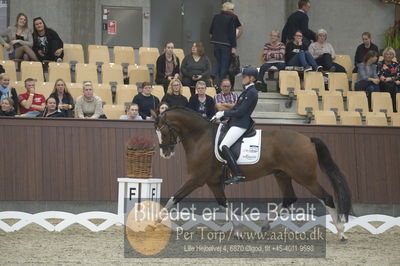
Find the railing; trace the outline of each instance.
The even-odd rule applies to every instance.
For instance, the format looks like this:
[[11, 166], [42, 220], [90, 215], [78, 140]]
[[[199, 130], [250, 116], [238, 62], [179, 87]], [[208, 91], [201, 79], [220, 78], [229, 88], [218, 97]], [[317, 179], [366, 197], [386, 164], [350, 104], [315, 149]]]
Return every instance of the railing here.
[[[140, 135], [152, 136], [156, 139], [152, 122], [142, 121], [93, 120], [65, 119], [0, 118], [0, 200], [117, 200], [117, 178], [124, 176], [125, 163], [124, 159], [126, 142], [131, 136]], [[352, 192], [353, 201], [360, 203], [375, 203], [396, 204], [400, 203], [400, 194], [398, 190], [400, 186], [400, 128], [388, 128], [296, 125], [277, 125], [259, 124], [256, 128], [269, 129], [290, 129], [324, 140], [337, 164], [346, 175]], [[169, 160], [161, 159], [157, 150], [154, 160], [153, 176], [163, 178], [161, 197], [169, 197], [174, 194], [186, 179], [186, 161], [183, 149], [180, 145], [174, 157]], [[281, 193], [273, 177], [269, 176], [255, 181], [239, 185], [231, 185], [226, 188], [227, 197], [251, 198], [270, 197], [280, 197]], [[204, 198], [213, 197], [208, 187], [205, 186], [192, 193], [191, 197]], [[297, 197], [310, 196], [306, 190], [294, 184]], [[320, 181], [327, 190], [331, 191], [328, 179], [319, 172]]]

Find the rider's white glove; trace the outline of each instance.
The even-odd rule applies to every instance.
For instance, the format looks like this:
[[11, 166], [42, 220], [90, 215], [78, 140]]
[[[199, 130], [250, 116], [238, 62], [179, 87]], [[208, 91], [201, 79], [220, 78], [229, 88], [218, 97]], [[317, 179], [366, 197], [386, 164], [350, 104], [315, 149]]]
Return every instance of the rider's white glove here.
[[224, 115], [224, 111], [220, 111], [215, 114], [216, 119], [220, 120]]

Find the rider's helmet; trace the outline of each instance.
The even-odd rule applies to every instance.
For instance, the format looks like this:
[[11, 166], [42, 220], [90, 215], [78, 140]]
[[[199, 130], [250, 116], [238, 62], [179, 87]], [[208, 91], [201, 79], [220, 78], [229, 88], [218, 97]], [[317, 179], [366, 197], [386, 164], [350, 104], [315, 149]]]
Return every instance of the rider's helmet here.
[[242, 72], [242, 76], [252, 76], [257, 80], [258, 75], [258, 71], [255, 67], [249, 66], [246, 67], [245, 66]]

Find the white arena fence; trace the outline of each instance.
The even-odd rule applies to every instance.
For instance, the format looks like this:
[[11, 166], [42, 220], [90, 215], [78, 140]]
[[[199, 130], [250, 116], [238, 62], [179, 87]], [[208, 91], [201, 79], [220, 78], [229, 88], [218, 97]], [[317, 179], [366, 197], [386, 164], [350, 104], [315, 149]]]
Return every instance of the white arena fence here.
[[[22, 212], [10, 211], [0, 212], [0, 230], [7, 232], [13, 232], [18, 231], [31, 224], [36, 224], [49, 231], [59, 232], [74, 224], [78, 224], [93, 232], [97, 232], [105, 230], [115, 225], [121, 225], [121, 217], [115, 213], [103, 212], [87, 212], [78, 214], [56, 211], [50, 211], [33, 214]], [[358, 226], [366, 230], [372, 234], [381, 234], [392, 228], [400, 225], [400, 217], [395, 217], [384, 215], [376, 215], [367, 215], [358, 217], [350, 216], [349, 222], [345, 224], [345, 231]], [[305, 232], [316, 226], [324, 226], [331, 232], [336, 234], [337, 232], [330, 215], [316, 217], [300, 227], [288, 220], [283, 220], [278, 217], [276, 220], [270, 223], [271, 228], [281, 225], [297, 232]], [[211, 230], [226, 232], [232, 228], [232, 222], [227, 222], [221, 226], [211, 221], [204, 221], [201, 216], [196, 215], [196, 219], [187, 222], [180, 225], [184, 230], [189, 230], [194, 227], [200, 225], [208, 226]], [[240, 218], [238, 222], [256, 232], [261, 232], [261, 226], [251, 221], [241, 221]], [[63, 220], [54, 225], [48, 221], [48, 219], [54, 219]], [[10, 226], [5, 220], [9, 219], [18, 220]], [[97, 225], [90, 220], [105, 220]], [[376, 227], [370, 222], [376, 222], [383, 223]], [[172, 228], [176, 229], [177, 225], [172, 222]], [[262, 219], [266, 218], [266, 214], [261, 214]]]

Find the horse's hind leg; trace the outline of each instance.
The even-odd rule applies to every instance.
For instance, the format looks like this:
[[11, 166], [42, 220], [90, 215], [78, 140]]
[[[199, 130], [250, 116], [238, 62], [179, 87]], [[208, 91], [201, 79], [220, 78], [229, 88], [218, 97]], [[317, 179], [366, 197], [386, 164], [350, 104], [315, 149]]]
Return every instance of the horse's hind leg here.
[[[228, 206], [224, 190], [223, 190], [221, 185], [218, 183], [207, 183], [207, 184], [214, 195], [216, 199], [220, 209], [228, 216], [226, 217], [230, 217], [234, 218], [236, 216], [231, 214], [231, 211]], [[233, 228], [234, 236], [238, 238], [241, 238], [241, 234], [240, 225], [239, 221], [232, 219], [231, 222], [232, 222]]]
[[314, 181], [314, 182], [308, 185], [306, 185], [302, 184], [315, 196], [322, 202], [330, 215], [331, 215], [333, 223], [337, 229], [338, 233], [339, 240], [343, 242], [347, 240], [347, 238], [344, 234], [344, 222], [338, 220], [338, 217], [333, 198], [330, 194], [328, 194], [322, 186], [316, 181]]
[[[289, 207], [292, 204], [297, 201], [297, 197], [296, 197], [292, 184], [292, 178], [284, 172], [279, 170], [275, 172], [274, 173], [275, 179], [282, 193], [283, 199], [282, 203], [280, 203], [276, 211], [279, 213], [280, 209]], [[266, 218], [262, 223], [262, 229], [260, 229], [264, 232], [270, 229], [268, 213]]]

